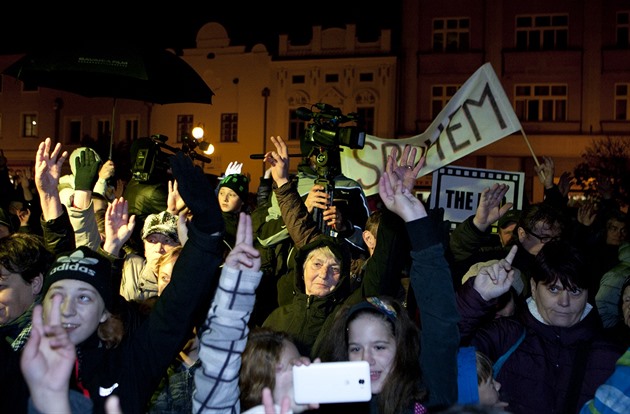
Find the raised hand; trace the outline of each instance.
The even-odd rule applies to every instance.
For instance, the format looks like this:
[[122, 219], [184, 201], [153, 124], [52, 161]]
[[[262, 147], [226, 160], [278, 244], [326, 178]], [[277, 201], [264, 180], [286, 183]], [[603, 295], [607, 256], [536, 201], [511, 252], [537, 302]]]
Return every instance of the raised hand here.
[[75, 161], [75, 189], [82, 191], [92, 191], [97, 179], [99, 167], [99, 163], [96, 158], [96, 153], [90, 149], [86, 148], [81, 150], [80, 154]]
[[483, 190], [479, 199], [479, 203], [472, 223], [481, 231], [485, 231], [490, 225], [501, 217], [512, 207], [513, 203], [508, 202], [501, 206], [501, 204], [505, 195], [509, 189], [509, 185], [496, 183], [491, 187]]
[[30, 188], [30, 173], [27, 174], [27, 171], [31, 171], [27, 168], [19, 170], [21, 169], [16, 170], [16, 176], [18, 179], [19, 183], [23, 190], [29, 190]]
[[403, 182], [403, 186], [409, 191], [412, 191], [415, 185], [418, 174], [425, 162], [425, 156], [421, 157], [416, 163], [417, 148], [406, 144], [399, 162], [397, 159], [398, 149], [393, 146], [391, 153], [387, 158], [386, 169], [390, 176], [396, 175]]
[[128, 216], [128, 201], [122, 198], [112, 200], [114, 201], [108, 205], [105, 215], [105, 240], [102, 249], [113, 255], [117, 256], [124, 243], [131, 237], [135, 224], [135, 215]]
[[235, 269], [242, 270], [248, 270], [259, 271], [261, 264], [260, 252], [253, 245], [253, 232], [251, 216], [241, 211], [239, 215], [235, 245], [228, 255], [225, 260], [225, 266]]
[[115, 172], [115, 165], [113, 161], [112, 160], [108, 160], [103, 163], [98, 173], [99, 179], [103, 179], [106, 180], [114, 176]]
[[243, 163], [239, 163], [238, 161], [233, 161], [228, 164], [228, 166], [225, 171], [225, 176], [227, 177], [228, 175], [237, 174], [241, 174]]
[[428, 216], [423, 203], [405, 187], [403, 181], [395, 175], [391, 175], [386, 171], [382, 173], [379, 182], [379, 194], [383, 202], [388, 209], [401, 217], [406, 222], [411, 221]]
[[30, 209], [26, 208], [20, 210], [18, 210], [17, 213], [20, 223], [21, 226], [27, 226], [31, 215], [31, 213]]
[[178, 184], [176, 180], [174, 181], [169, 180], [168, 183], [167, 211], [174, 215], [178, 215], [186, 209], [186, 206], [178, 191]]
[[29, 388], [34, 405], [42, 412], [71, 412], [68, 397], [70, 378], [76, 359], [75, 345], [71, 342], [68, 333], [61, 324], [61, 308], [62, 296], [57, 294], [52, 297], [52, 304], [48, 320], [44, 323], [42, 305], [36, 305], [33, 310], [32, 319], [32, 329], [28, 340], [23, 350], [20, 362], [22, 371]]
[[581, 224], [585, 226], [590, 226], [594, 223], [597, 216], [597, 205], [594, 201], [590, 200], [584, 200], [579, 207], [577, 213], [577, 221]]
[[514, 279], [514, 271], [512, 268], [512, 263], [517, 252], [518, 246], [514, 245], [505, 258], [489, 266], [480, 268], [479, 272], [475, 278], [473, 287], [481, 296], [486, 301], [500, 296], [508, 291]]
[[58, 186], [63, 164], [69, 156], [67, 151], [61, 152], [61, 144], [57, 143], [51, 154], [51, 138], [46, 138], [44, 142], [40, 143], [36, 154], [35, 163], [35, 183], [38, 190], [43, 196], [58, 195]]
[[558, 184], [558, 188], [563, 197], [567, 197], [568, 194], [574, 182], [574, 178], [570, 172], [564, 171], [559, 178]]
[[119, 198], [123, 196], [125, 188], [126, 183], [125, 182], [123, 179], [118, 179], [116, 183], [116, 186], [114, 190], [114, 198]]
[[271, 151], [266, 154], [264, 161], [269, 163], [271, 166], [271, 174], [277, 186], [280, 187], [289, 181], [289, 159], [287, 146], [284, 141], [280, 136], [276, 137], [271, 136], [271, 140], [275, 147], [275, 151]]
[[553, 180], [555, 172], [555, 166], [554, 162], [552, 158], [547, 156], [543, 156], [543, 163], [539, 165], [535, 165], [534, 169], [538, 176], [541, 183], [544, 185], [545, 189], [549, 189], [553, 187]]

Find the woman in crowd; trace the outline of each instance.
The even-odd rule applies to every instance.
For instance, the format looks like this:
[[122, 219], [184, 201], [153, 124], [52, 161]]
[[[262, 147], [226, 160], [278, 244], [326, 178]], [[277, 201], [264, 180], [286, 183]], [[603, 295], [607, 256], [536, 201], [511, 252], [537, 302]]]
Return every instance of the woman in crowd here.
[[592, 398], [598, 386], [610, 376], [623, 349], [603, 339], [599, 317], [587, 300], [588, 294], [589, 272], [580, 251], [564, 240], [546, 242], [536, 257], [532, 268], [530, 284], [532, 293], [521, 313], [513, 317], [494, 318], [490, 324], [484, 324], [484, 320], [493, 319], [496, 299], [510, 288], [514, 274], [511, 264], [516, 254], [516, 245], [506, 257], [493, 265], [481, 269], [476, 277], [469, 279], [457, 293], [457, 302], [461, 317], [460, 328], [463, 345], [472, 345], [495, 361], [507, 357], [496, 377], [502, 384], [501, 395], [503, 400], [509, 403], [508, 410], [518, 413], [549, 412], [575, 413], [587, 401]]
[[[367, 406], [352, 408], [359, 412], [400, 413], [423, 413], [441, 406], [447, 406], [457, 401], [457, 355], [459, 343], [457, 324], [459, 317], [457, 313], [451, 275], [445, 256], [440, 222], [429, 217], [424, 206], [408, 189], [403, 183], [402, 176], [389, 169], [382, 176], [379, 182], [379, 193], [387, 209], [399, 215], [405, 222], [412, 247], [411, 254], [410, 284], [416, 297], [420, 314], [421, 329], [419, 334], [416, 326], [400, 303], [386, 296], [370, 297], [350, 307], [343, 308], [337, 315], [334, 325], [328, 333], [321, 356], [323, 360], [345, 361], [365, 360], [370, 363], [371, 383], [373, 397]], [[333, 411], [341, 408], [333, 406]], [[394, 161], [389, 158], [388, 165]]]
[[[350, 275], [350, 250], [348, 244], [336, 238], [324, 234], [312, 218], [295, 187], [289, 180], [289, 159], [287, 146], [281, 137], [271, 137], [275, 150], [265, 155], [265, 160], [271, 164], [276, 193], [286, 227], [294, 242], [296, 250], [292, 289], [290, 293], [291, 302], [274, 310], [264, 322], [263, 326], [289, 333], [301, 354], [308, 356], [316, 355], [318, 347], [330, 328], [335, 313], [342, 305], [357, 303], [365, 296], [397, 293], [401, 278], [387, 277], [389, 273], [398, 274], [406, 262], [400, 259], [399, 253], [407, 248], [408, 242], [404, 236], [402, 221], [391, 212], [384, 213], [378, 233], [379, 240], [374, 254], [366, 267], [361, 287], [351, 292]], [[416, 150], [407, 149], [401, 158], [405, 166], [399, 167], [391, 157], [386, 169], [391, 172], [395, 168], [404, 175], [406, 189], [413, 187], [418, 172], [423, 164], [423, 159], [415, 163]]]

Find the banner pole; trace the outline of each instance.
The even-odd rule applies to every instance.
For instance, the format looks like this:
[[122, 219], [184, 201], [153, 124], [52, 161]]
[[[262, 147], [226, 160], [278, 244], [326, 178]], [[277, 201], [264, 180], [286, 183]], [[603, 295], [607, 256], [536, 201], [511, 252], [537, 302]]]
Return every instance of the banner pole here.
[[[540, 164], [526, 135], [521, 125], [520, 131], [531, 153], [537, 167], [540, 167]], [[543, 182], [545, 179], [544, 172], [541, 170], [539, 174], [542, 176]]]

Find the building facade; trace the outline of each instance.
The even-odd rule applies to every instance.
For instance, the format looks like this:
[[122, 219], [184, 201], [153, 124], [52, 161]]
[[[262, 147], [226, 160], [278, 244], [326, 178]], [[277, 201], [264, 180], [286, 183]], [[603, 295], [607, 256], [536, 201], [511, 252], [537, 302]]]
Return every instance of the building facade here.
[[[249, 158], [253, 154], [261, 155], [272, 148], [268, 137], [278, 134], [288, 140], [292, 155], [300, 152], [299, 137], [310, 122], [300, 117], [300, 108], [318, 111], [313, 105], [322, 102], [337, 108], [343, 115], [357, 113], [367, 133], [383, 138], [399, 138], [421, 134], [457, 89], [483, 64], [490, 61], [524, 129], [454, 162], [461, 166], [526, 172], [526, 194], [532, 202], [542, 200], [542, 188], [533, 171], [536, 159], [546, 155], [554, 158], [557, 176], [577, 166], [586, 147], [603, 137], [630, 137], [630, 6], [624, 0], [573, 0], [514, 2], [502, 0], [455, 0], [441, 3], [428, 0], [404, 0], [400, 27], [381, 31], [378, 38], [359, 41], [353, 24], [340, 28], [314, 27], [311, 42], [295, 44], [288, 35], [279, 35], [277, 52], [272, 55], [262, 43], [249, 48], [233, 44], [222, 24], [211, 22], [199, 29], [195, 48], [185, 49], [180, 56], [198, 72], [214, 92], [213, 104], [154, 104], [124, 100], [116, 101], [115, 141], [119, 143], [158, 133], [169, 137], [168, 144], [175, 147], [196, 125], [205, 128], [204, 140], [215, 147], [204, 167], [207, 172], [220, 175], [231, 161], [244, 162], [243, 172], [251, 174], [254, 184], [265, 168], [261, 160]], [[70, 150], [86, 135], [104, 140], [111, 125], [112, 99], [91, 99], [43, 88], [32, 90], [4, 75], [0, 92], [0, 145], [12, 166], [30, 163], [39, 142], [46, 136], [56, 137]], [[0, 56], [0, 69], [17, 59], [13, 56]], [[418, 184], [431, 185], [427, 177]], [[37, 129], [29, 127], [36, 118]]]
[[414, 135], [426, 129], [442, 105], [477, 68], [487, 62], [491, 63], [512, 103], [523, 128], [524, 134], [514, 134], [486, 147], [456, 162], [461, 166], [525, 172], [528, 179], [526, 191], [532, 201], [541, 201], [543, 190], [533, 171], [535, 161], [525, 139], [529, 142], [537, 158], [547, 155], [554, 158], [557, 177], [564, 171], [571, 171], [581, 160], [581, 153], [595, 140], [608, 136], [630, 139], [630, 117], [629, 92], [630, 80], [629, 3], [625, 1], [572, 0], [515, 2], [499, 0], [455, 0], [447, 2], [436, 2], [428, 0], [404, 0], [402, 50], [400, 66], [404, 93], [398, 93], [400, 109], [397, 130], [398, 136]]

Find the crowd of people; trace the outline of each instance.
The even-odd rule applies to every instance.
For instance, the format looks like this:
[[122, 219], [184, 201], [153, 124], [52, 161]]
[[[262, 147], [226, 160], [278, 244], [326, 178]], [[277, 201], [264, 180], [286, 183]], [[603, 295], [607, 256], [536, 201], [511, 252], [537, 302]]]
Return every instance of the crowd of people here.
[[[115, 165], [87, 146], [69, 153], [48, 138], [39, 144], [32, 170], [10, 171], [3, 157], [0, 166], [0, 412], [23, 413], [340, 413], [577, 413], [630, 412], [630, 242], [627, 236], [628, 215], [606, 193], [575, 206], [569, 203], [570, 174], [562, 173], [556, 182], [554, 160], [545, 156], [535, 170], [545, 189], [544, 201], [516, 208], [504, 199], [509, 187], [499, 182], [482, 191], [475, 213], [452, 230], [441, 209], [430, 210], [413, 193], [424, 160], [415, 148], [392, 149], [380, 175], [378, 196], [369, 202], [359, 184], [335, 170], [322, 181], [314, 147], [305, 155], [298, 174], [290, 174], [288, 147], [281, 137], [272, 137], [273, 150], [264, 155], [267, 169], [254, 193], [249, 176], [238, 162], [230, 163], [223, 177], [213, 181], [182, 150], [169, 157], [165, 199], [148, 204], [161, 207], [134, 215], [120, 180], [114, 186]], [[367, 402], [297, 404], [293, 396], [292, 367], [340, 361], [368, 361], [372, 399]], [[71, 174], [62, 175], [70, 162]]]

